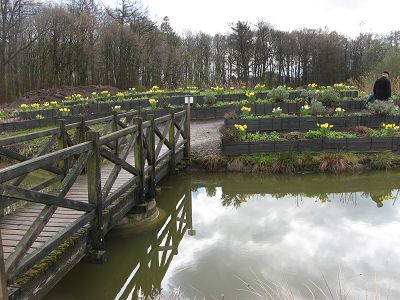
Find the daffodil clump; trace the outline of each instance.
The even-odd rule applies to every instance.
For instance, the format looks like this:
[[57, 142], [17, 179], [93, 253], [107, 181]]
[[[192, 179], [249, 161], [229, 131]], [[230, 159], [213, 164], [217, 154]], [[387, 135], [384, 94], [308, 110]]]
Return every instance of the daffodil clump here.
[[19, 104], [19, 109], [22, 111], [28, 111], [29, 109], [29, 105], [25, 104], [21, 104], [20, 106]]
[[335, 111], [334, 116], [341, 117], [345, 116], [345, 109], [339, 107], [335, 109]]
[[109, 91], [105, 90], [100, 92], [100, 96], [106, 98], [111, 97], [111, 93]]
[[305, 115], [310, 115], [310, 113], [311, 107], [308, 105], [306, 104], [302, 106], [300, 110], [300, 115], [307, 116]]
[[195, 86], [187, 86], [186, 89], [191, 92], [194, 93], [192, 92], [197, 92], [198, 88]]
[[272, 116], [276, 117], [280, 117], [282, 115], [283, 111], [281, 107], [277, 107], [277, 108], [272, 109]]
[[400, 127], [399, 125], [393, 124], [387, 124], [383, 123], [382, 126], [382, 128], [384, 135], [388, 136], [392, 136], [398, 134]]
[[255, 101], [256, 99], [255, 92], [249, 91], [248, 90], [245, 94], [245, 97], [246, 95], [248, 101], [251, 103]]
[[256, 84], [254, 88], [255, 88], [255, 90], [259, 92], [265, 89], [266, 85], [264, 84]]
[[120, 112], [122, 110], [121, 106], [117, 105], [118, 106], [114, 106], [112, 109], [113, 111]]
[[65, 107], [63, 108], [59, 108], [60, 115], [63, 116], [68, 116], [70, 112], [70, 109]]
[[239, 132], [240, 138], [241, 140], [245, 140], [246, 138], [247, 125], [235, 124], [234, 125], [235, 129]]
[[317, 123], [317, 125], [319, 128], [319, 130], [322, 136], [326, 137], [330, 135], [331, 130], [334, 126], [328, 123], [320, 124]]
[[347, 85], [343, 83], [337, 83], [333, 85], [333, 89], [334, 87], [335, 89], [343, 91], [344, 90], [355, 90], [356, 88], [355, 86], [351, 85]]
[[36, 120], [40, 120], [44, 119], [44, 116], [40, 114], [36, 115], [35, 118]]
[[319, 86], [315, 83], [311, 83], [307, 85], [307, 88], [310, 89], [317, 89], [318, 87]]
[[86, 100], [81, 94], [77, 93], [75, 94], [73, 94], [69, 96], [65, 97], [65, 101], [70, 102], [80, 102]]
[[251, 117], [250, 111], [251, 113], [251, 109], [250, 107], [242, 106], [241, 110], [242, 114], [242, 118], [247, 118]]
[[124, 99], [125, 94], [122, 92], [117, 92], [115, 96], [117, 97], [119, 101], [123, 101]]
[[218, 86], [210, 88], [216, 93], [218, 94], [222, 94], [224, 93], [224, 89], [223, 87], [219, 87]]
[[150, 105], [152, 109], [156, 109], [158, 101], [159, 100], [154, 99], [150, 99], [148, 100]]
[[129, 88], [128, 91], [130, 94], [134, 94], [137, 93], [135, 88], [133, 87], [131, 88]]

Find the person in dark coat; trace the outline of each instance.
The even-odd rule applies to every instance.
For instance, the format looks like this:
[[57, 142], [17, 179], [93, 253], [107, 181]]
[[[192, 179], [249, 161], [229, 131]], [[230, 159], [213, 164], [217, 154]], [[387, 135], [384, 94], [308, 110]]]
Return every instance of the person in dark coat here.
[[389, 78], [389, 72], [385, 71], [384, 70], [381, 77], [376, 80], [373, 89], [373, 94], [375, 99], [378, 100], [385, 100], [387, 101], [391, 96], [391, 84]]

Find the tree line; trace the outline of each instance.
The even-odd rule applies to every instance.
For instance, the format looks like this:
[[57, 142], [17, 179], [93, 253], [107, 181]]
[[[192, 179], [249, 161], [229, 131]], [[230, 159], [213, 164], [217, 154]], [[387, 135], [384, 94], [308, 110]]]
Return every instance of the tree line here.
[[92, 0], [69, 0], [60, 4], [55, 3], [43, 5], [33, 0], [0, 0], [0, 101], [10, 101], [31, 90], [67, 85], [74, 86], [98, 84], [111, 85], [123, 89], [158, 85], [169, 88], [185, 85], [261, 84], [272, 86], [284, 84], [297, 86], [314, 82], [324, 85], [345, 81], [351, 78], [356, 79], [372, 70], [383, 61], [388, 53], [398, 53], [400, 45], [400, 30], [381, 36], [364, 33], [353, 39], [332, 31], [317, 29], [302, 29], [288, 32], [276, 29], [265, 22], [255, 24], [239, 21], [231, 25], [230, 33], [213, 35], [200, 32], [188, 32], [180, 36], [172, 29], [168, 17], [164, 18], [161, 24], [154, 22], [138, 0], [122, 0], [115, 9], [101, 7]]

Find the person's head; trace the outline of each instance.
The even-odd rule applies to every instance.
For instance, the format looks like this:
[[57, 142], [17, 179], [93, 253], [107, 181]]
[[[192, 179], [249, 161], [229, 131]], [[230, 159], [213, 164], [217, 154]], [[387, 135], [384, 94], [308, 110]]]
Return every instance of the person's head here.
[[387, 78], [389, 77], [389, 72], [387, 71], [383, 71], [382, 73], [382, 77], [383, 76]]

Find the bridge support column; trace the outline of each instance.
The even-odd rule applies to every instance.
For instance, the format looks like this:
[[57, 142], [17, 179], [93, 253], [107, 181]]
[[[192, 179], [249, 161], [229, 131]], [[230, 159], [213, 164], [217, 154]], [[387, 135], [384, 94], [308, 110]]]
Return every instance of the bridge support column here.
[[9, 299], [8, 298], [7, 283], [7, 276], [5, 270], [4, 262], [3, 249], [2, 242], [1, 229], [0, 232], [0, 286], [0, 299], [5, 300]]
[[101, 165], [99, 143], [99, 133], [97, 132], [90, 131], [86, 133], [86, 140], [92, 141], [93, 145], [92, 153], [87, 163], [88, 197], [89, 203], [94, 204], [96, 208], [96, 215], [94, 219], [91, 223], [90, 236], [91, 248], [90, 252], [86, 255], [86, 261], [101, 263], [105, 262], [104, 240], [103, 225], [103, 205], [101, 187]]
[[149, 162], [151, 168], [150, 172], [149, 185], [148, 195], [150, 198], [154, 198], [156, 193], [156, 172], [155, 165], [156, 161], [155, 156], [155, 126], [154, 115], [150, 115], [149, 118], [151, 122], [150, 130], [148, 134], [148, 139], [147, 143], [148, 147], [150, 161]]
[[136, 123], [138, 127], [138, 135], [134, 144], [134, 157], [135, 167], [139, 172], [139, 179], [137, 195], [137, 203], [140, 204], [144, 202], [145, 196], [145, 181], [144, 166], [145, 162], [144, 160], [143, 133], [142, 118], [137, 118]]
[[173, 112], [172, 112], [170, 117], [171, 119], [171, 121], [169, 129], [169, 139], [168, 137], [169, 142], [171, 145], [170, 166], [170, 172], [171, 174], [175, 174], [176, 172], [175, 167], [176, 169], [176, 164], [175, 141], [175, 117]]

